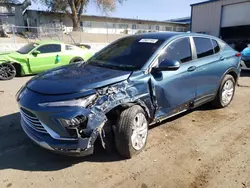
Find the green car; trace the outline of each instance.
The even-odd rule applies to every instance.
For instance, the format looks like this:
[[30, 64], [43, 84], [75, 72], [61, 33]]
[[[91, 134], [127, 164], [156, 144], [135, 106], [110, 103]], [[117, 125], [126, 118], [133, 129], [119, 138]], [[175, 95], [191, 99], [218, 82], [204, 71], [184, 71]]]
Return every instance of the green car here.
[[80, 61], [85, 61], [90, 58], [93, 54], [93, 52], [87, 48], [81, 48], [73, 45], [65, 44], [60, 42], [54, 41], [41, 41], [30, 43], [24, 46], [15, 52], [5, 53], [0, 53], [0, 80], [7, 80], [11, 79], [16, 76], [20, 76], [40, 73], [40, 72], [60, 66]]

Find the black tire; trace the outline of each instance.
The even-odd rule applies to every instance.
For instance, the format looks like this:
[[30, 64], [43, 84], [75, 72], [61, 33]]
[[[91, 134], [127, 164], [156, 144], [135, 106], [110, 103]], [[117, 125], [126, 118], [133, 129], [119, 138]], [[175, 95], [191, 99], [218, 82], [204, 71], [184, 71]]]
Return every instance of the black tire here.
[[0, 65], [0, 80], [9, 80], [13, 79], [16, 75], [16, 70], [14, 66], [10, 63], [3, 63], [1, 64]]
[[76, 57], [72, 59], [71, 60], [69, 64], [74, 63], [81, 61], [85, 61], [83, 59], [79, 57]]
[[[214, 100], [213, 100], [211, 104], [215, 107], [218, 108], [222, 108], [226, 107], [230, 104], [233, 99], [235, 91], [235, 88], [236, 82], [233, 76], [228, 74], [227, 73], [223, 79], [220, 86], [216, 96]], [[229, 101], [225, 103], [222, 99], [222, 94], [224, 85], [229, 81], [230, 80], [231, 80], [233, 84], [233, 91], [231, 99]]]
[[[143, 150], [146, 145], [148, 132], [148, 122], [144, 111], [140, 106], [136, 105], [133, 106], [123, 111], [118, 119], [116, 127], [114, 133], [115, 131], [115, 139], [116, 147], [120, 155], [121, 155], [127, 158], [130, 158], [135, 155], [139, 153]], [[144, 139], [142, 147], [135, 149], [132, 143], [132, 140], [133, 128], [137, 122], [136, 121], [136, 117], [139, 116], [143, 119], [142, 120], [144, 127], [146, 127], [145, 131], [146, 135], [143, 136]], [[138, 118], [137, 121], [139, 121]]]

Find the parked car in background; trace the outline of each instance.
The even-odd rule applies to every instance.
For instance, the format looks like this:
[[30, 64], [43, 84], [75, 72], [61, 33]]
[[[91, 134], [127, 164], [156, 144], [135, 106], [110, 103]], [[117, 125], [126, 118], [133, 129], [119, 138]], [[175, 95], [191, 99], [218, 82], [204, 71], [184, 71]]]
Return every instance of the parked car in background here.
[[21, 117], [21, 125], [24, 131], [35, 143], [49, 150], [66, 155], [77, 155], [81, 156], [92, 154], [95, 141], [99, 137], [104, 148], [109, 148], [110, 144], [114, 143], [119, 153], [124, 157], [129, 158], [142, 151], [146, 144], [148, 136], [148, 126], [204, 104], [210, 102], [217, 108], [224, 108], [230, 104], [235, 92], [235, 88], [240, 72], [240, 54], [220, 39], [211, 36], [199, 34], [170, 32], [150, 33], [129, 36], [118, 40], [98, 52], [85, 63], [76, 63], [54, 69], [38, 75], [26, 83], [19, 91], [16, 96], [20, 109]]
[[242, 54], [241, 69], [246, 70], [250, 70], [250, 44], [240, 53]]
[[14, 52], [4, 53], [0, 53], [0, 80], [7, 80], [11, 79], [16, 76], [20, 76], [32, 74], [36, 74], [44, 71], [50, 69], [60, 66], [80, 61], [85, 61], [89, 59], [93, 53], [87, 48], [82, 47], [82, 48], [73, 45], [65, 44], [60, 42], [54, 41], [41, 41], [37, 42], [29, 43], [18, 50]]

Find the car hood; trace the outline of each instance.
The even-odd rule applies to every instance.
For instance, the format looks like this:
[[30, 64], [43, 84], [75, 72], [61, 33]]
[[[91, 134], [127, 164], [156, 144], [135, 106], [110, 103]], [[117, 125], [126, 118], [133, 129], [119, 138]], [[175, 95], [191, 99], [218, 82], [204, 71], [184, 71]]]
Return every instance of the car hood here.
[[9, 61], [18, 60], [23, 58], [23, 55], [17, 52], [3, 52], [5, 53], [0, 53], [0, 61]]
[[80, 63], [76, 63], [50, 70], [36, 76], [25, 85], [30, 89], [36, 92], [43, 94], [49, 94], [53, 95], [64, 94], [70, 94], [80, 92], [88, 91], [118, 82], [125, 80], [131, 75], [131, 71], [125, 71], [110, 69], [107, 68]]

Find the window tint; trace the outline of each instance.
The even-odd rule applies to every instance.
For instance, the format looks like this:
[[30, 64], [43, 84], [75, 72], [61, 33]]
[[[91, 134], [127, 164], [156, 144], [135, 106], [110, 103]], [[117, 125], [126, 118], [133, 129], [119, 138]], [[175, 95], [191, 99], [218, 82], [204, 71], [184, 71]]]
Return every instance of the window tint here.
[[210, 39], [206, 38], [200, 38], [194, 37], [195, 46], [196, 46], [197, 57], [200, 58], [201, 58], [215, 54], [214, 53], [212, 43]]
[[214, 53], [218, 53], [220, 50], [220, 48], [217, 41], [216, 40], [212, 40], [214, 51]]
[[162, 61], [164, 59], [175, 60], [180, 61], [182, 63], [186, 63], [184, 62], [191, 61], [192, 59], [191, 50], [190, 45], [189, 38], [182, 38], [184, 39], [180, 39], [172, 43], [167, 47], [166, 51], [163, 55], [163, 59], [161, 59], [159, 60]]
[[61, 50], [61, 45], [59, 44], [50, 44], [48, 45], [44, 45], [38, 48], [37, 50], [41, 52], [42, 53], [49, 53], [60, 52]]

